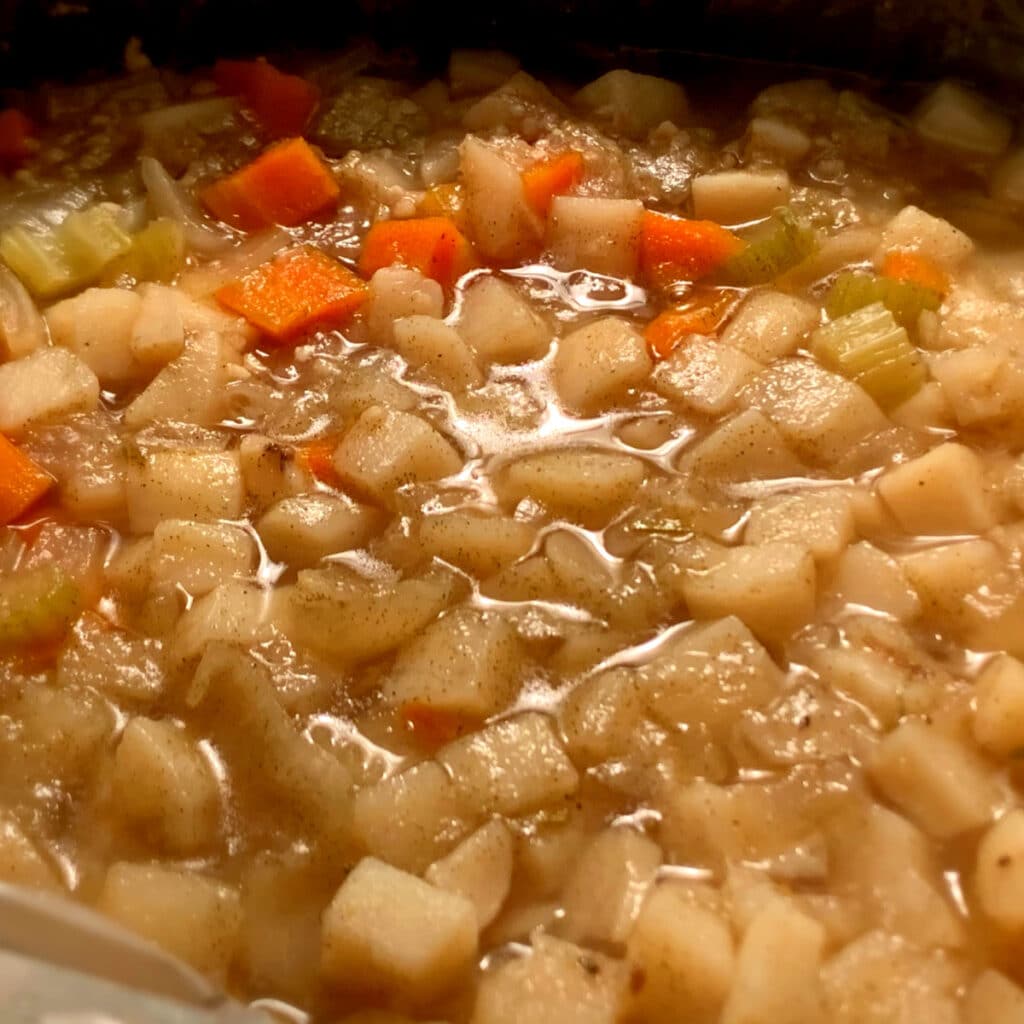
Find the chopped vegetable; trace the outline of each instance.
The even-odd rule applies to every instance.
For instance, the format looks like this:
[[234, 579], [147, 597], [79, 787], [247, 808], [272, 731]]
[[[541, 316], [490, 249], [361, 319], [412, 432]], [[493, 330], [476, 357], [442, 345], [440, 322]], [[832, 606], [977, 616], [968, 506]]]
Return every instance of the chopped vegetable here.
[[949, 277], [932, 259], [918, 252], [907, 250], [895, 250], [886, 254], [881, 273], [888, 278], [916, 285], [923, 289], [936, 293], [940, 298], [945, 296], [949, 289]]
[[152, 157], [144, 156], [139, 161], [140, 173], [148, 195], [149, 204], [157, 216], [172, 219], [180, 225], [189, 249], [204, 256], [217, 256], [231, 246], [233, 240], [230, 234], [218, 226], [207, 222], [192, 197], [169, 173], [159, 161]]
[[76, 276], [84, 280], [94, 280], [108, 264], [127, 253], [132, 246], [132, 238], [122, 227], [118, 219], [120, 208], [112, 204], [101, 203], [70, 214], [60, 228], [59, 237], [66, 256]]
[[15, 520], [48, 491], [54, 482], [52, 477], [6, 438], [0, 434], [0, 526], [7, 525]]
[[464, 191], [459, 183], [452, 182], [437, 185], [427, 190], [418, 206], [418, 212], [421, 217], [445, 217], [451, 219], [461, 231], [465, 232], [467, 223]]
[[319, 100], [319, 91], [315, 86], [299, 76], [290, 75], [280, 71], [263, 59], [250, 61], [221, 60], [216, 63], [213, 70], [214, 79], [222, 92], [239, 97], [273, 138], [302, 134]]
[[697, 280], [715, 271], [743, 250], [744, 244], [737, 236], [713, 221], [683, 219], [645, 210], [643, 217], [640, 250], [641, 269], [646, 278], [655, 284], [663, 285], [680, 280]]
[[380, 269], [398, 263], [417, 270], [450, 289], [460, 277], [475, 266], [476, 262], [471, 245], [452, 220], [445, 217], [428, 217], [399, 221], [392, 220], [376, 222], [367, 234], [359, 262], [359, 271], [367, 278]]
[[215, 294], [222, 305], [242, 316], [277, 342], [283, 343], [318, 327], [334, 327], [345, 321], [364, 301], [368, 289], [365, 283], [343, 265], [312, 246], [304, 245], [288, 251], [237, 280], [224, 285]]
[[339, 436], [314, 438], [301, 444], [296, 449], [296, 460], [300, 466], [316, 479], [329, 486], [338, 488], [342, 486], [342, 480], [334, 464], [333, 457], [340, 441]]
[[880, 277], [872, 274], [846, 271], [837, 276], [826, 298], [825, 308], [830, 319], [834, 320], [871, 304], [880, 302], [891, 311], [897, 321], [904, 327], [912, 327], [923, 310], [938, 308], [942, 301], [939, 293], [915, 283], [890, 277]]
[[19, 225], [10, 228], [0, 236], [0, 256], [31, 291], [40, 298], [52, 298], [81, 283], [76, 277], [59, 240], [54, 232], [38, 233]]
[[32, 154], [32, 122], [23, 112], [12, 108], [0, 112], [0, 170], [7, 172], [17, 169]]
[[811, 339], [811, 351], [824, 366], [842, 374], [859, 385], [884, 409], [894, 408], [917, 392], [927, 377], [927, 370], [919, 352], [910, 342], [905, 329], [897, 324], [892, 313], [879, 301], [818, 327]]
[[129, 250], [109, 265], [104, 275], [106, 281], [115, 281], [126, 274], [138, 281], [170, 282], [185, 265], [185, 242], [183, 229], [177, 221], [162, 217], [154, 220], [132, 238]]
[[82, 604], [79, 589], [60, 567], [51, 563], [30, 570], [19, 572], [16, 576], [0, 578], [0, 650], [46, 643], [62, 636], [80, 613]]
[[579, 152], [570, 151], [538, 161], [521, 174], [526, 201], [540, 218], [546, 218], [554, 197], [570, 192], [582, 181], [584, 174], [584, 158]]
[[440, 708], [420, 701], [408, 701], [401, 706], [401, 716], [407, 727], [423, 747], [434, 751], [464, 734], [472, 732], [480, 727], [481, 723], [480, 719], [463, 712]]
[[219, 219], [245, 230], [256, 230], [278, 224], [288, 226], [298, 225], [337, 204], [340, 191], [332, 174], [309, 144], [301, 138], [292, 138], [274, 145], [252, 162], [203, 190], [200, 197], [204, 206]]
[[730, 290], [716, 289], [697, 294], [660, 314], [646, 326], [644, 334], [652, 353], [658, 358], [666, 358], [689, 335], [712, 335], [718, 330], [739, 300], [737, 294]]
[[729, 281], [739, 285], [752, 285], [770, 282], [814, 253], [817, 248], [817, 241], [812, 230], [798, 220], [788, 207], [778, 208], [767, 223], [761, 227], [759, 234], [748, 242], [746, 246], [724, 264], [724, 272]]

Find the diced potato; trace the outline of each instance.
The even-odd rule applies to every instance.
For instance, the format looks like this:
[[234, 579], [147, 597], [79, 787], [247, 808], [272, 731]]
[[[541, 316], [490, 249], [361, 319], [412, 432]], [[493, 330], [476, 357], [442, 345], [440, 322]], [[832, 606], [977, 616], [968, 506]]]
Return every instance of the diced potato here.
[[342, 494], [310, 493], [282, 499], [271, 507], [258, 521], [257, 530], [269, 556], [274, 560], [300, 568], [313, 566], [327, 555], [362, 547], [380, 526], [382, 516], [378, 509], [359, 503]]
[[576, 790], [580, 777], [566, 755], [549, 718], [539, 713], [528, 712], [490, 724], [480, 731], [450, 743], [439, 752], [438, 759], [449, 772], [466, 806], [477, 811], [516, 815], [557, 803]]
[[507, 826], [498, 819], [494, 819], [471, 834], [448, 854], [428, 867], [424, 879], [438, 888], [461, 894], [472, 902], [476, 910], [478, 927], [484, 929], [495, 919], [505, 901], [511, 885], [514, 855], [514, 839]]
[[47, 311], [46, 317], [53, 343], [69, 349], [93, 370], [101, 384], [117, 384], [131, 379], [138, 374], [139, 368], [132, 354], [131, 343], [132, 332], [143, 302], [135, 292], [119, 288], [91, 288], [73, 297], [59, 302]]
[[532, 828], [520, 832], [517, 837], [516, 868], [523, 883], [539, 898], [547, 898], [559, 893], [587, 843], [590, 835], [588, 818], [583, 812], [570, 807], [564, 817], [559, 815], [552, 820], [536, 819]]
[[90, 412], [97, 407], [99, 400], [99, 383], [95, 374], [77, 355], [64, 348], [47, 347], [39, 349], [23, 358], [0, 365], [0, 432], [10, 437], [20, 435], [27, 427], [79, 412]]
[[801, 299], [776, 291], [757, 291], [745, 300], [722, 334], [721, 341], [763, 364], [767, 364], [780, 357], [794, 354], [801, 340], [818, 324], [819, 312], [817, 307]]
[[920, 601], [899, 563], [883, 551], [864, 540], [849, 547], [841, 555], [831, 585], [832, 591], [840, 601], [850, 605], [860, 605], [886, 613], [903, 622], [910, 622], [920, 614]]
[[847, 695], [869, 710], [883, 727], [890, 728], [896, 725], [904, 710], [904, 690], [911, 681], [906, 672], [873, 651], [848, 648], [830, 647], [824, 649], [813, 659], [812, 666], [831, 688]]
[[396, 320], [413, 316], [440, 320], [444, 311], [444, 294], [441, 285], [416, 270], [398, 265], [380, 268], [370, 279], [367, 303], [367, 332], [372, 343], [381, 346], [394, 345], [396, 338], [394, 328]]
[[853, 539], [855, 532], [855, 524], [851, 501], [841, 490], [822, 490], [807, 492], [760, 502], [752, 508], [744, 536], [746, 544], [760, 544], [774, 542], [787, 542], [800, 544], [808, 548], [816, 560], [825, 561], [838, 557]]
[[371, 358], [364, 362], [349, 363], [344, 372], [334, 377], [328, 392], [330, 405], [347, 426], [356, 421], [361, 414], [376, 406], [395, 411], [409, 412], [415, 410], [419, 402], [418, 394], [400, 379], [400, 366], [397, 358], [389, 359]]
[[1005, 800], [992, 771], [969, 750], [949, 736], [920, 721], [907, 720], [882, 740], [868, 764], [869, 775], [886, 797], [915, 821], [931, 836], [944, 839], [984, 825], [991, 821]]
[[912, 119], [915, 130], [922, 137], [941, 146], [969, 154], [990, 157], [1001, 155], [1007, 149], [1013, 134], [1013, 122], [979, 95], [952, 81], [943, 81], [932, 90], [915, 112]]
[[185, 662], [200, 655], [208, 644], [216, 640], [248, 647], [267, 629], [271, 613], [271, 594], [255, 584], [238, 581], [230, 581], [221, 584], [190, 606], [178, 622], [170, 642], [171, 657], [178, 662]]
[[401, 317], [393, 323], [394, 348], [414, 370], [421, 371], [426, 378], [452, 391], [462, 390], [482, 383], [483, 377], [466, 342], [455, 328], [432, 316], [415, 315]]
[[751, 120], [748, 126], [747, 151], [753, 155], [766, 154], [787, 161], [795, 162], [803, 158], [810, 150], [812, 143], [807, 134], [795, 126], [780, 119], [763, 117], [756, 117]]
[[631, 278], [636, 276], [639, 254], [639, 242], [642, 228], [643, 206], [639, 200], [586, 197], [556, 196], [552, 203], [548, 220], [547, 246], [551, 253], [555, 266], [563, 270], [585, 270], [614, 277]]
[[512, 698], [522, 662], [522, 652], [514, 627], [500, 615], [459, 607], [432, 624], [403, 650], [383, 686], [383, 698], [397, 706], [413, 704], [481, 720], [503, 709]]
[[155, 943], [167, 952], [179, 958], [222, 984], [234, 954], [241, 925], [241, 911], [238, 893], [233, 887], [191, 871], [182, 871], [156, 866], [117, 862], [108, 871], [97, 904], [99, 910], [138, 935]]
[[714, 618], [734, 615], [742, 620], [762, 639], [785, 639], [799, 626], [811, 620], [814, 613], [816, 590], [816, 575], [814, 561], [809, 550], [798, 544], [780, 542], [728, 549], [707, 569], [687, 573], [682, 585], [684, 595], [692, 613], [700, 618]]
[[395, 489], [410, 483], [439, 479], [458, 473], [462, 466], [462, 458], [450, 442], [420, 416], [375, 406], [364, 412], [343, 438], [334, 455], [334, 465], [340, 476], [356, 490], [384, 505], [392, 504]]
[[586, 945], [617, 944], [625, 942], [661, 864], [662, 852], [658, 844], [641, 833], [627, 827], [611, 827], [599, 833], [583, 851], [566, 883], [562, 898], [564, 915], [561, 925], [561, 932], [572, 941]]
[[1001, 928], [1013, 933], [1024, 930], [1024, 811], [1018, 809], [1011, 811], [989, 828], [979, 843], [976, 857], [975, 886], [980, 907], [987, 916]]
[[590, 765], [609, 760], [627, 752], [640, 726], [645, 708], [645, 688], [639, 675], [625, 668], [615, 668], [589, 677], [567, 694], [560, 704], [560, 725], [570, 754], [575, 762]]
[[159, 641], [123, 633], [105, 625], [90, 629], [82, 619], [69, 643], [63, 649], [57, 662], [57, 683], [60, 688], [90, 687], [100, 693], [108, 695], [117, 702], [148, 703], [159, 697], [165, 682]]
[[653, 366], [645, 340], [629, 323], [617, 318], [607, 316], [574, 331], [560, 339], [553, 366], [553, 379], [562, 401], [571, 408], [586, 412], [597, 411], [647, 379]]
[[519, 70], [519, 59], [503, 52], [486, 50], [457, 49], [452, 51], [448, 66], [448, 74], [451, 92], [454, 97], [484, 93], [499, 86]]
[[956, 271], [973, 252], [974, 244], [968, 236], [943, 219], [931, 215], [912, 205], [903, 208], [884, 228], [880, 245], [875, 256], [876, 263], [880, 263], [888, 251], [895, 250], [919, 251], [948, 271]]
[[324, 914], [321, 974], [330, 986], [351, 992], [397, 996], [412, 1003], [425, 1003], [455, 986], [470, 971], [477, 952], [477, 929], [474, 905], [464, 896], [438, 888], [373, 858], [365, 858], [351, 871]]
[[44, 858], [13, 815], [4, 809], [0, 809], [0, 882], [34, 889], [49, 890], [58, 890], [62, 887], [55, 870]]
[[[953, 427], [957, 419], [945, 388], [939, 380], [926, 381], [916, 393], [891, 411], [891, 419], [899, 425], [919, 430], [943, 430]], [[935, 364], [931, 363], [929, 367], [936, 378]]]
[[170, 450], [156, 452], [129, 465], [126, 492], [130, 525], [134, 533], [152, 533], [163, 520], [210, 521], [220, 519], [236, 519], [241, 518], [244, 494], [237, 452], [216, 452]]
[[977, 679], [975, 690], [975, 713], [973, 723], [973, 735], [981, 747], [999, 756], [1011, 756], [1024, 749], [1024, 663], [1008, 655], [1000, 655], [988, 664]]
[[254, 541], [244, 529], [226, 524], [205, 524], [169, 519], [158, 523], [153, 533], [152, 562], [152, 577], [155, 582], [181, 588], [194, 596], [200, 596], [210, 592], [221, 582], [232, 577], [244, 577], [250, 575], [256, 567], [258, 555]]
[[179, 356], [184, 348], [185, 340], [184, 324], [179, 296], [174, 289], [159, 284], [146, 284], [139, 288], [140, 303], [138, 313], [131, 331], [129, 342], [131, 353], [138, 364], [144, 368], [160, 367]]
[[480, 983], [470, 1022], [474, 1024], [558, 1024], [615, 1024], [618, 1018], [617, 1009], [625, 978], [616, 961], [539, 933], [534, 936], [532, 951], [527, 956], [505, 961], [501, 966], [485, 973]]
[[900, 566], [917, 593], [924, 613], [946, 624], [961, 625], [964, 611], [964, 598], [982, 587], [990, 585], [1005, 568], [1005, 557], [997, 546], [989, 540], [977, 539], [946, 544], [917, 551], [899, 558]]
[[908, 533], [930, 535], [984, 532], [996, 523], [996, 513], [980, 459], [969, 447], [953, 442], [948, 442], [933, 449], [925, 455], [896, 467], [884, 475], [878, 482], [879, 492], [903, 529]]
[[547, 351], [552, 337], [552, 330], [521, 295], [508, 283], [494, 276], [487, 276], [472, 283], [464, 293], [458, 319], [459, 333], [476, 355], [481, 365], [487, 366], [493, 363], [517, 363], [539, 358]]
[[691, 184], [695, 218], [712, 220], [722, 224], [740, 224], [768, 216], [777, 207], [788, 202], [791, 188], [788, 174], [783, 170], [760, 171], [752, 170], [733, 170], [695, 176]]
[[1024, 989], [995, 969], [985, 969], [975, 980], [968, 989], [963, 1002], [963, 1024], [1019, 1024], [1024, 1018]]
[[246, 434], [241, 440], [239, 447], [240, 466], [246, 494], [261, 510], [283, 499], [300, 494], [308, 490], [311, 484], [305, 472], [296, 462], [292, 448], [275, 443], [267, 437], [256, 434]]
[[701, 1023], [714, 1021], [730, 989], [735, 967], [733, 940], [728, 924], [716, 913], [693, 900], [687, 887], [672, 881], [654, 887], [647, 898], [627, 943], [627, 962], [633, 982], [624, 1005], [629, 1019], [660, 1024], [674, 1024], [681, 1018]]
[[655, 371], [653, 383], [658, 393], [692, 411], [709, 416], [720, 416], [735, 409], [737, 393], [760, 371], [761, 365], [740, 351], [724, 343], [701, 338], [694, 338], [677, 348]]
[[112, 782], [113, 800], [117, 813], [132, 823], [152, 830], [158, 843], [173, 854], [188, 855], [209, 847], [217, 836], [220, 807], [217, 780], [196, 747], [181, 730], [169, 722], [137, 717], [129, 722], [115, 752]]
[[[1006, 428], [1007, 422], [1019, 417], [1024, 406], [1024, 381], [1019, 364], [996, 346], [972, 345], [967, 347], [934, 353], [929, 360], [929, 366], [952, 414], [953, 423], [964, 427], [985, 426], [998, 430]], [[950, 326], [948, 318], [943, 325], [947, 332]], [[978, 329], [973, 324], [967, 329], [974, 332]]]
[[608, 72], [579, 90], [574, 98], [576, 104], [595, 119], [608, 125], [612, 131], [632, 138], [641, 139], [666, 121], [679, 127], [686, 119], [688, 108], [685, 92], [677, 83], [663, 78], [636, 73], [623, 68]]
[[456, 788], [443, 767], [434, 761], [423, 761], [406, 770], [358, 791], [353, 804], [352, 825], [354, 835], [373, 855], [404, 870], [420, 873], [432, 862], [449, 851], [472, 826], [461, 806]]
[[711, 479], [720, 481], [781, 478], [805, 475], [806, 470], [776, 426], [762, 413], [755, 409], [746, 409], [719, 425], [709, 434], [684, 453], [679, 465], [680, 470], [697, 479]]
[[456, 510], [444, 513], [426, 516], [419, 521], [418, 536], [419, 544], [424, 551], [461, 568], [481, 579], [486, 578], [525, 555], [533, 545], [536, 535], [536, 525], [507, 516], [482, 514], [469, 510]]

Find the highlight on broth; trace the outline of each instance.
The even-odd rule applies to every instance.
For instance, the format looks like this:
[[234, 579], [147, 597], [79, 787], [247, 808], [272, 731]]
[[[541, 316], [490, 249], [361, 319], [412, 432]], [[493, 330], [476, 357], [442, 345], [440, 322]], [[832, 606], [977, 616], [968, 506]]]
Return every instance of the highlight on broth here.
[[247, 998], [283, 999], [320, 1021], [578, 1024], [1012, 1024], [1024, 1015], [1024, 662], [1024, 158], [1008, 116], [959, 84], [939, 84], [908, 116], [817, 80], [752, 87], [735, 109], [694, 87], [618, 69], [577, 90], [537, 81], [502, 54], [454, 53], [446, 79], [411, 84], [357, 53], [291, 73], [263, 61], [224, 61], [192, 78], [154, 69], [135, 51], [124, 80], [45, 90], [26, 109], [1, 113], [0, 346], [0, 879], [82, 900]]

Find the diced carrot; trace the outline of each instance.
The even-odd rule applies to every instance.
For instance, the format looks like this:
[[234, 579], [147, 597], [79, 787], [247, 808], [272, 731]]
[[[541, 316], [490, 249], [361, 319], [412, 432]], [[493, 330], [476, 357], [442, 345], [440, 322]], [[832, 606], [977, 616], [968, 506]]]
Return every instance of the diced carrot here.
[[641, 269], [647, 280], [656, 285], [664, 285], [678, 280], [693, 281], [711, 274], [742, 249], [745, 243], [727, 229], [712, 221], [691, 220], [645, 211], [643, 218], [640, 249]]
[[582, 181], [584, 174], [584, 161], [581, 153], [574, 151], [569, 151], [537, 162], [523, 172], [521, 176], [526, 200], [539, 217], [546, 218], [554, 197], [569, 192]]
[[447, 289], [452, 288], [457, 280], [476, 265], [472, 246], [451, 219], [446, 217], [427, 217], [407, 220], [389, 220], [376, 222], [367, 234], [359, 262], [359, 272], [368, 278], [379, 269], [397, 263], [410, 267], [435, 280]]
[[0, 169], [7, 171], [16, 170], [31, 154], [33, 146], [32, 136], [33, 126], [31, 120], [19, 110], [11, 108], [0, 112]]
[[342, 481], [334, 465], [333, 457], [340, 440], [336, 435], [313, 439], [299, 444], [296, 449], [296, 460], [301, 468], [323, 483], [331, 487], [341, 487]]
[[245, 230], [255, 230], [273, 225], [296, 226], [335, 206], [341, 192], [332, 174], [305, 139], [295, 138], [276, 143], [255, 160], [203, 190], [199, 197], [209, 211], [222, 220]]
[[367, 292], [367, 285], [346, 267], [312, 246], [304, 245], [287, 251], [244, 276], [221, 287], [215, 294], [221, 304], [242, 316], [276, 342], [285, 343], [315, 328], [339, 326], [363, 303]]
[[0, 434], [0, 525], [6, 525], [17, 519], [49, 490], [54, 482], [53, 478], [29, 457]]
[[446, 217], [452, 220], [460, 231], [465, 233], [467, 225], [463, 187], [458, 183], [444, 183], [428, 189], [418, 205], [418, 213], [420, 217]]
[[477, 718], [463, 713], [442, 709], [420, 702], [407, 702], [401, 706], [401, 716], [406, 725], [425, 749], [434, 750], [479, 727], [481, 723]]
[[658, 358], [666, 358], [690, 335], [714, 335], [725, 321], [739, 300], [738, 292], [722, 289], [716, 289], [696, 294], [659, 315], [646, 326], [644, 334], [652, 353]]
[[280, 71], [263, 59], [250, 61], [224, 60], [216, 62], [213, 71], [214, 79], [222, 93], [238, 96], [253, 113], [271, 137], [280, 137], [302, 134], [319, 100], [319, 90], [300, 76], [290, 75]]
[[912, 283], [931, 290], [942, 296], [947, 295], [949, 288], [949, 279], [943, 270], [930, 258], [920, 253], [906, 250], [895, 250], [886, 254], [883, 263], [882, 272], [884, 276], [898, 280]]

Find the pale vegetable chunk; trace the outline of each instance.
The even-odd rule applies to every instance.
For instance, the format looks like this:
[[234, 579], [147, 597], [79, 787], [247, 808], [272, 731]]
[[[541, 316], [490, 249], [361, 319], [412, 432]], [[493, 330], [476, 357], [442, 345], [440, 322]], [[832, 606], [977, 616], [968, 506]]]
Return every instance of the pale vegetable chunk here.
[[910, 679], [908, 674], [873, 651], [841, 648], [829, 648], [820, 652], [813, 662], [813, 667], [830, 687], [851, 697], [870, 711], [886, 728], [895, 726], [901, 716], [904, 705], [903, 696]]
[[200, 598], [185, 611], [175, 627], [170, 646], [171, 658], [180, 663], [199, 656], [210, 643], [219, 641], [249, 648], [266, 629], [271, 615], [271, 594], [255, 584], [239, 581], [229, 581], [218, 585], [214, 590]]
[[456, 510], [442, 514], [426, 516], [421, 520], [418, 533], [420, 544], [424, 550], [483, 579], [493, 574], [526, 554], [534, 543], [536, 528], [533, 524], [507, 516], [482, 514], [469, 510]]
[[988, 969], [983, 971], [971, 985], [964, 998], [963, 1008], [964, 1024], [1020, 1024], [1024, 1019], [1024, 990], [999, 971]]
[[185, 341], [184, 321], [178, 295], [173, 289], [160, 285], [149, 284], [141, 287], [138, 293], [141, 299], [137, 317], [132, 328], [129, 342], [132, 355], [142, 368], [160, 367], [175, 358], [182, 353]]
[[919, 615], [921, 610], [920, 600], [899, 563], [889, 555], [865, 540], [851, 546], [841, 555], [832, 582], [833, 593], [846, 604], [859, 605], [886, 613], [901, 621], [911, 621]]
[[1024, 664], [1010, 655], [1000, 655], [989, 663], [978, 678], [975, 687], [975, 713], [973, 723], [973, 735], [981, 747], [997, 755], [1010, 756], [1024, 748]]
[[1024, 930], [1024, 812], [1018, 809], [1011, 811], [989, 828], [979, 843], [976, 857], [975, 886], [979, 903], [984, 913], [1002, 929], [1013, 932]]
[[99, 383], [95, 374], [84, 361], [67, 349], [53, 347], [39, 349], [23, 358], [0, 365], [0, 431], [8, 436], [17, 436], [30, 426], [78, 412], [90, 412], [97, 407], [99, 400]]
[[91, 288], [74, 297], [59, 302], [47, 311], [46, 317], [53, 343], [71, 350], [94, 371], [101, 384], [119, 384], [131, 379], [139, 372], [131, 347], [132, 331], [142, 308], [142, 300], [134, 291], [117, 288]]
[[310, 482], [306, 473], [297, 463], [290, 448], [274, 442], [270, 438], [257, 434], [248, 434], [242, 438], [239, 447], [240, 464], [246, 495], [262, 510], [283, 499], [300, 494], [308, 490]]
[[166, 518], [157, 525], [153, 533], [152, 562], [152, 578], [156, 582], [181, 588], [194, 596], [202, 596], [227, 579], [246, 577], [254, 571], [258, 560], [256, 546], [250, 535], [240, 527], [226, 524], [203, 524]]
[[1016, 148], [997, 164], [991, 174], [989, 186], [991, 196], [997, 200], [1018, 207], [1024, 205], [1024, 148]]
[[954, 82], [944, 81], [933, 89], [913, 115], [913, 126], [920, 136], [941, 146], [971, 154], [991, 157], [1000, 155], [1007, 149], [1013, 134], [1012, 121], [977, 94]]
[[746, 544], [760, 544], [774, 542], [800, 543], [808, 549], [817, 561], [827, 561], [840, 555], [855, 536], [855, 524], [851, 501], [842, 491], [813, 491], [761, 502], [752, 508], [744, 536]]
[[563, 270], [586, 270], [615, 277], [631, 278], [636, 276], [639, 253], [639, 242], [642, 228], [643, 206], [639, 200], [584, 197], [556, 196], [551, 205], [548, 222], [547, 245], [556, 267]]
[[59, 890], [61, 886], [55, 870], [45, 859], [13, 815], [0, 808], [0, 882], [42, 890]]
[[471, 834], [447, 855], [429, 866], [424, 875], [425, 880], [438, 888], [461, 894], [472, 902], [476, 910], [479, 929], [484, 929], [495, 919], [507, 897], [511, 884], [515, 849], [513, 835], [502, 821], [494, 819]]
[[462, 96], [485, 92], [501, 85], [519, 70], [519, 61], [514, 57], [499, 51], [463, 49], [452, 50], [448, 66], [448, 74], [452, 96]]
[[480, 731], [450, 743], [439, 752], [438, 759], [450, 773], [465, 805], [478, 811], [517, 815], [560, 801], [577, 789], [579, 776], [566, 754], [549, 718], [539, 713], [528, 712], [490, 724]]
[[968, 236], [948, 222], [911, 205], [903, 208], [885, 227], [875, 259], [879, 263], [890, 250], [908, 250], [922, 253], [948, 271], [956, 271], [974, 251], [974, 244]]
[[392, 345], [396, 342], [395, 325], [399, 319], [415, 316], [438, 320], [442, 317], [444, 309], [444, 294], [440, 285], [417, 271], [400, 265], [380, 268], [370, 279], [367, 303], [367, 330], [372, 343], [382, 346]]
[[762, 171], [736, 170], [699, 175], [693, 179], [691, 186], [695, 217], [725, 224], [739, 224], [768, 216], [777, 206], [784, 205], [789, 199], [791, 187], [788, 174], [783, 170]]
[[590, 676], [566, 695], [560, 706], [560, 726], [573, 762], [590, 766], [625, 753], [641, 724], [645, 708], [645, 689], [638, 674], [625, 668], [616, 668]]
[[685, 93], [681, 86], [666, 79], [621, 69], [608, 72], [579, 90], [574, 98], [576, 104], [597, 120], [607, 123], [612, 131], [634, 138], [641, 138], [667, 120], [678, 127], [686, 119], [688, 107]]
[[879, 493], [903, 529], [909, 533], [929, 535], [979, 533], [996, 524], [996, 513], [982, 464], [976, 453], [962, 444], [947, 442], [917, 459], [892, 469], [878, 481]]
[[311, 493], [284, 498], [267, 510], [257, 523], [257, 530], [271, 558], [301, 568], [313, 566], [327, 555], [362, 547], [381, 523], [381, 512], [377, 509], [357, 502], [343, 494]]
[[593, 412], [607, 405], [647, 379], [653, 366], [645, 339], [628, 323], [618, 318], [608, 317], [593, 322], [568, 334], [559, 341], [553, 367], [554, 382], [562, 400], [568, 407], [585, 412]]
[[803, 475], [806, 470], [778, 429], [767, 416], [755, 409], [746, 409], [719, 425], [708, 435], [684, 453], [679, 465], [680, 470], [699, 479], [707, 478], [722, 481], [757, 479], [772, 479]]
[[698, 413], [711, 416], [719, 416], [735, 409], [738, 392], [761, 370], [761, 365], [742, 352], [726, 344], [696, 337], [676, 349], [655, 371], [653, 383], [658, 393]]
[[333, 987], [352, 992], [385, 995], [395, 994], [412, 1003], [424, 1003], [454, 987], [470, 970], [477, 951], [477, 926], [474, 905], [462, 895], [440, 889], [373, 858], [365, 858], [351, 871], [324, 914], [321, 971], [324, 980]]
[[751, 120], [748, 126], [748, 149], [755, 153], [768, 153], [787, 161], [798, 161], [807, 154], [812, 144], [811, 139], [803, 131], [791, 124], [775, 118], [757, 117]]
[[452, 391], [461, 390], [482, 383], [483, 377], [466, 342], [455, 328], [434, 317], [422, 315], [411, 315], [396, 320], [393, 325], [394, 348], [413, 369], [421, 371], [426, 378]]
[[484, 367], [494, 363], [518, 363], [538, 358], [546, 352], [552, 337], [551, 329], [524, 298], [508, 283], [494, 276], [487, 276], [473, 283], [464, 293], [458, 321], [459, 333]]
[[242, 917], [238, 892], [230, 886], [199, 874], [155, 866], [119, 862], [112, 865], [107, 874], [97, 904], [99, 910], [138, 935], [155, 943], [171, 955], [179, 957], [201, 972], [222, 983], [235, 952]]
[[934, 838], [950, 838], [991, 821], [1005, 800], [992, 771], [967, 748], [934, 727], [914, 719], [903, 723], [879, 744], [868, 764], [868, 771], [873, 781], [886, 796]]
[[721, 341], [764, 365], [779, 357], [793, 354], [802, 339], [817, 325], [819, 317], [818, 309], [810, 303], [787, 294], [770, 290], [756, 292], [745, 300], [722, 334]]
[[340, 476], [356, 490], [382, 504], [392, 504], [394, 491], [409, 483], [433, 480], [456, 474], [462, 468], [462, 460], [456, 448], [420, 416], [374, 406], [364, 412], [343, 438], [334, 454], [334, 465]]

